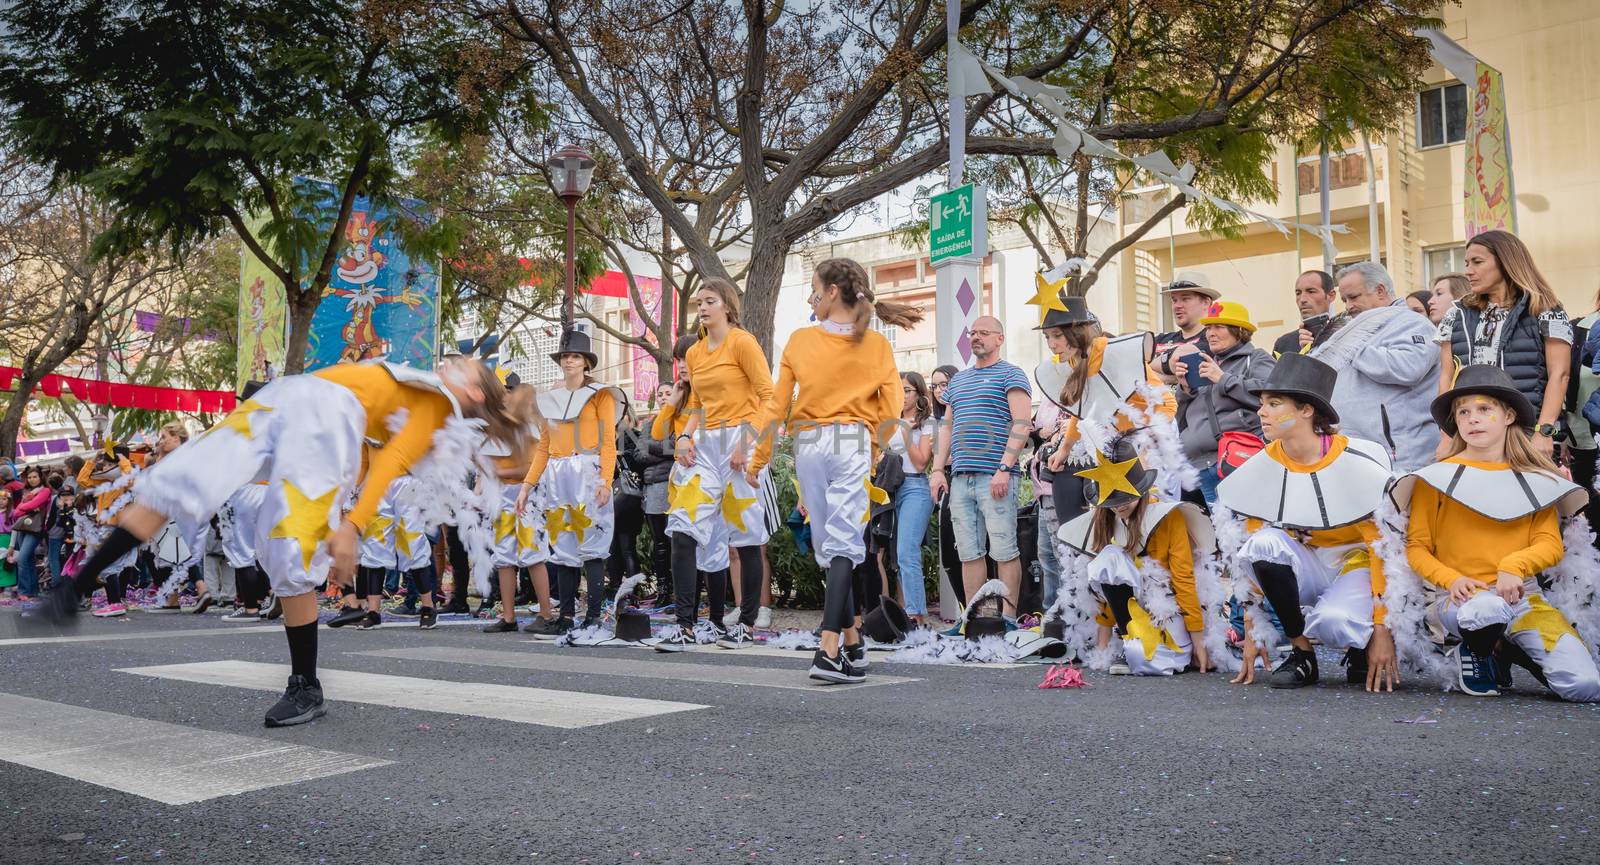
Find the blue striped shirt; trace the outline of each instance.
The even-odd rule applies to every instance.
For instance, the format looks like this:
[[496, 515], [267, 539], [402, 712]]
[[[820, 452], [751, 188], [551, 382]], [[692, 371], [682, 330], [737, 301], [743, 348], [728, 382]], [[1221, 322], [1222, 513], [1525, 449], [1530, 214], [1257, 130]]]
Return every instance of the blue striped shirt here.
[[[1031, 382], [1022, 369], [1004, 360], [987, 367], [973, 367], [959, 371], [950, 379], [945, 396], [953, 416], [953, 426], [950, 457], [952, 474], [973, 472], [991, 475], [1000, 468], [1012, 430], [1013, 421], [1007, 394], [1019, 389], [1031, 397]], [[1011, 471], [1019, 471], [1013, 465]]]

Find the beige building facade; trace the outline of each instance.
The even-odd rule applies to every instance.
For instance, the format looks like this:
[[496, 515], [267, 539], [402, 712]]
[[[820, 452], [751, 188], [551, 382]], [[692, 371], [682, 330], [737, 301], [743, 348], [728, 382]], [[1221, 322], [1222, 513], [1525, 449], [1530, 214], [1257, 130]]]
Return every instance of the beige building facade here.
[[[1594, 309], [1600, 288], [1600, 176], [1594, 143], [1600, 134], [1600, 1], [1565, 0], [1507, 3], [1494, 0], [1465, 0], [1442, 10], [1446, 34], [1503, 75], [1516, 195], [1517, 230], [1574, 318]], [[1403, 123], [1372, 138], [1373, 194], [1369, 196], [1367, 159], [1360, 141], [1330, 159], [1330, 219], [1350, 230], [1335, 236], [1337, 265], [1371, 259], [1369, 197], [1376, 199], [1378, 256], [1393, 274], [1399, 295], [1428, 287], [1436, 276], [1462, 269], [1465, 243], [1462, 205], [1466, 120], [1470, 91], [1436, 64], [1419, 84], [1411, 109]], [[1294, 326], [1299, 319], [1291, 293], [1297, 274], [1324, 266], [1321, 239], [1311, 234], [1281, 234], [1269, 226], [1252, 222], [1236, 240], [1191, 229], [1182, 209], [1122, 254], [1119, 305], [1129, 328], [1163, 330], [1171, 317], [1156, 292], [1176, 271], [1203, 271], [1227, 299], [1244, 303], [1267, 339]], [[1251, 203], [1256, 212], [1315, 225], [1319, 210], [1318, 157], [1281, 145], [1268, 171], [1281, 193], [1276, 201]], [[1165, 187], [1134, 191], [1118, 213], [1118, 230], [1126, 235], [1167, 199]]]

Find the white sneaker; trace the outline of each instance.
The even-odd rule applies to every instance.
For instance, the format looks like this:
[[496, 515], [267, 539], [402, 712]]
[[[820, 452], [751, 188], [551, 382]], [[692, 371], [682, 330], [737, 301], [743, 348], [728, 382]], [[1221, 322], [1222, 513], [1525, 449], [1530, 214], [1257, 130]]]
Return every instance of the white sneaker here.
[[758, 610], [758, 614], [756, 618], [754, 627], [759, 630], [770, 629], [772, 622], [772, 611], [769, 607], [761, 606]]
[[1109, 666], [1107, 671], [1109, 675], [1120, 676], [1124, 676], [1131, 675], [1131, 669], [1127, 663], [1123, 662], [1114, 662]]
[[740, 617], [740, 612], [739, 608], [735, 607], [724, 615], [722, 622], [724, 629], [730, 629], [739, 623]]

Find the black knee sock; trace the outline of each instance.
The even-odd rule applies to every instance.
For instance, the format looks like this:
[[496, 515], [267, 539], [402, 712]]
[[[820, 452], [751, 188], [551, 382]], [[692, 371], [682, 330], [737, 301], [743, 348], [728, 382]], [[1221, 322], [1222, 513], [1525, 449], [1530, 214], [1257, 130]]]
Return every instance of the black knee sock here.
[[682, 627], [692, 629], [695, 623], [698, 603], [698, 572], [696, 568], [697, 544], [692, 537], [684, 533], [670, 534], [672, 583], [678, 624]]
[[1300, 605], [1298, 583], [1293, 568], [1287, 565], [1261, 561], [1251, 562], [1255, 574], [1266, 598], [1277, 615], [1286, 636], [1292, 639], [1303, 636], [1305, 625], [1304, 615]]
[[754, 627], [756, 617], [758, 612], [763, 571], [761, 551], [761, 547], [757, 545], [736, 548], [740, 564], [740, 582], [741, 586], [740, 611], [740, 621], [747, 627]]
[[557, 576], [561, 594], [559, 609], [560, 619], [572, 619], [575, 611], [575, 605], [581, 579], [581, 573], [578, 567], [556, 566]]
[[116, 527], [102, 544], [86, 561], [74, 579], [75, 587], [80, 597], [89, 597], [95, 590], [96, 580], [106, 568], [142, 543], [137, 536], [120, 527]]
[[1134, 596], [1132, 587], [1119, 584], [1114, 585], [1102, 585], [1100, 589], [1115, 621], [1118, 634], [1126, 637], [1131, 617], [1129, 610], [1129, 605]]
[[590, 559], [583, 562], [583, 570], [586, 577], [587, 589], [586, 610], [586, 618], [598, 622], [602, 612], [606, 591], [605, 587], [606, 579], [604, 559]]
[[1483, 628], [1470, 630], [1462, 629], [1462, 635], [1463, 641], [1473, 654], [1481, 658], [1487, 658], [1493, 654], [1497, 644], [1505, 632], [1506, 624], [1496, 624]]
[[292, 674], [305, 677], [308, 682], [316, 682], [317, 648], [317, 622], [313, 621], [304, 625], [296, 626], [286, 626], [285, 631], [289, 646]]
[[706, 581], [708, 605], [708, 619], [720, 628], [722, 619], [725, 614], [728, 589], [731, 578], [731, 569], [726, 568], [706, 573]]
[[853, 604], [851, 587], [853, 567], [851, 562], [846, 557], [835, 557], [831, 560], [826, 577], [825, 599], [822, 630], [827, 631], [841, 632], [852, 623]]

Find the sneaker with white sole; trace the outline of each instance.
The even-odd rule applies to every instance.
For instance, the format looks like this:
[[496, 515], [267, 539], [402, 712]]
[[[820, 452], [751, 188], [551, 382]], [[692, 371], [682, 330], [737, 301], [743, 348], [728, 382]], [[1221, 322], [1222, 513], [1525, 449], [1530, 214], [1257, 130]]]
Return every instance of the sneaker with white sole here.
[[122, 617], [126, 615], [126, 607], [122, 604], [108, 604], [93, 611], [93, 616], [100, 618]]
[[830, 684], [842, 684], [859, 683], [865, 680], [865, 674], [853, 667], [842, 651], [836, 658], [830, 658], [819, 648], [814, 654], [812, 664], [808, 673], [810, 678]]
[[870, 666], [870, 662], [864, 642], [849, 646], [844, 646], [843, 652], [850, 665], [858, 671], [866, 671]]
[[724, 629], [730, 630], [739, 623], [741, 614], [739, 609], [736, 607], [726, 613], [722, 618], [722, 624]]
[[1110, 664], [1107, 670], [1107, 674], [1115, 676], [1124, 676], [1131, 675], [1131, 668], [1127, 663], [1119, 661]]
[[195, 614], [203, 614], [212, 606], [217, 602], [209, 591], [202, 594], [196, 601], [196, 605], [189, 611]]
[[772, 612], [771, 608], [764, 606], [759, 607], [754, 627], [758, 630], [762, 630], [769, 629], [772, 624]]
[[222, 622], [238, 623], [241, 622], [260, 622], [262, 618], [260, 611], [248, 611], [241, 607], [236, 607], [233, 611], [221, 617]]
[[272, 595], [269, 599], [268, 603], [264, 605], [260, 617], [264, 620], [274, 620], [278, 618], [282, 615], [282, 604], [276, 595]]
[[688, 651], [698, 643], [692, 630], [676, 625], [666, 636], [654, 645], [656, 651], [666, 653], [676, 653]]
[[1477, 697], [1491, 697], [1500, 695], [1498, 683], [1499, 679], [1495, 657], [1479, 657], [1463, 644], [1459, 644], [1449, 652], [1456, 656], [1458, 684], [1464, 694]]
[[749, 629], [741, 623], [735, 622], [729, 629], [727, 633], [716, 642], [718, 646], [725, 649], [741, 649], [753, 646], [755, 642]]

